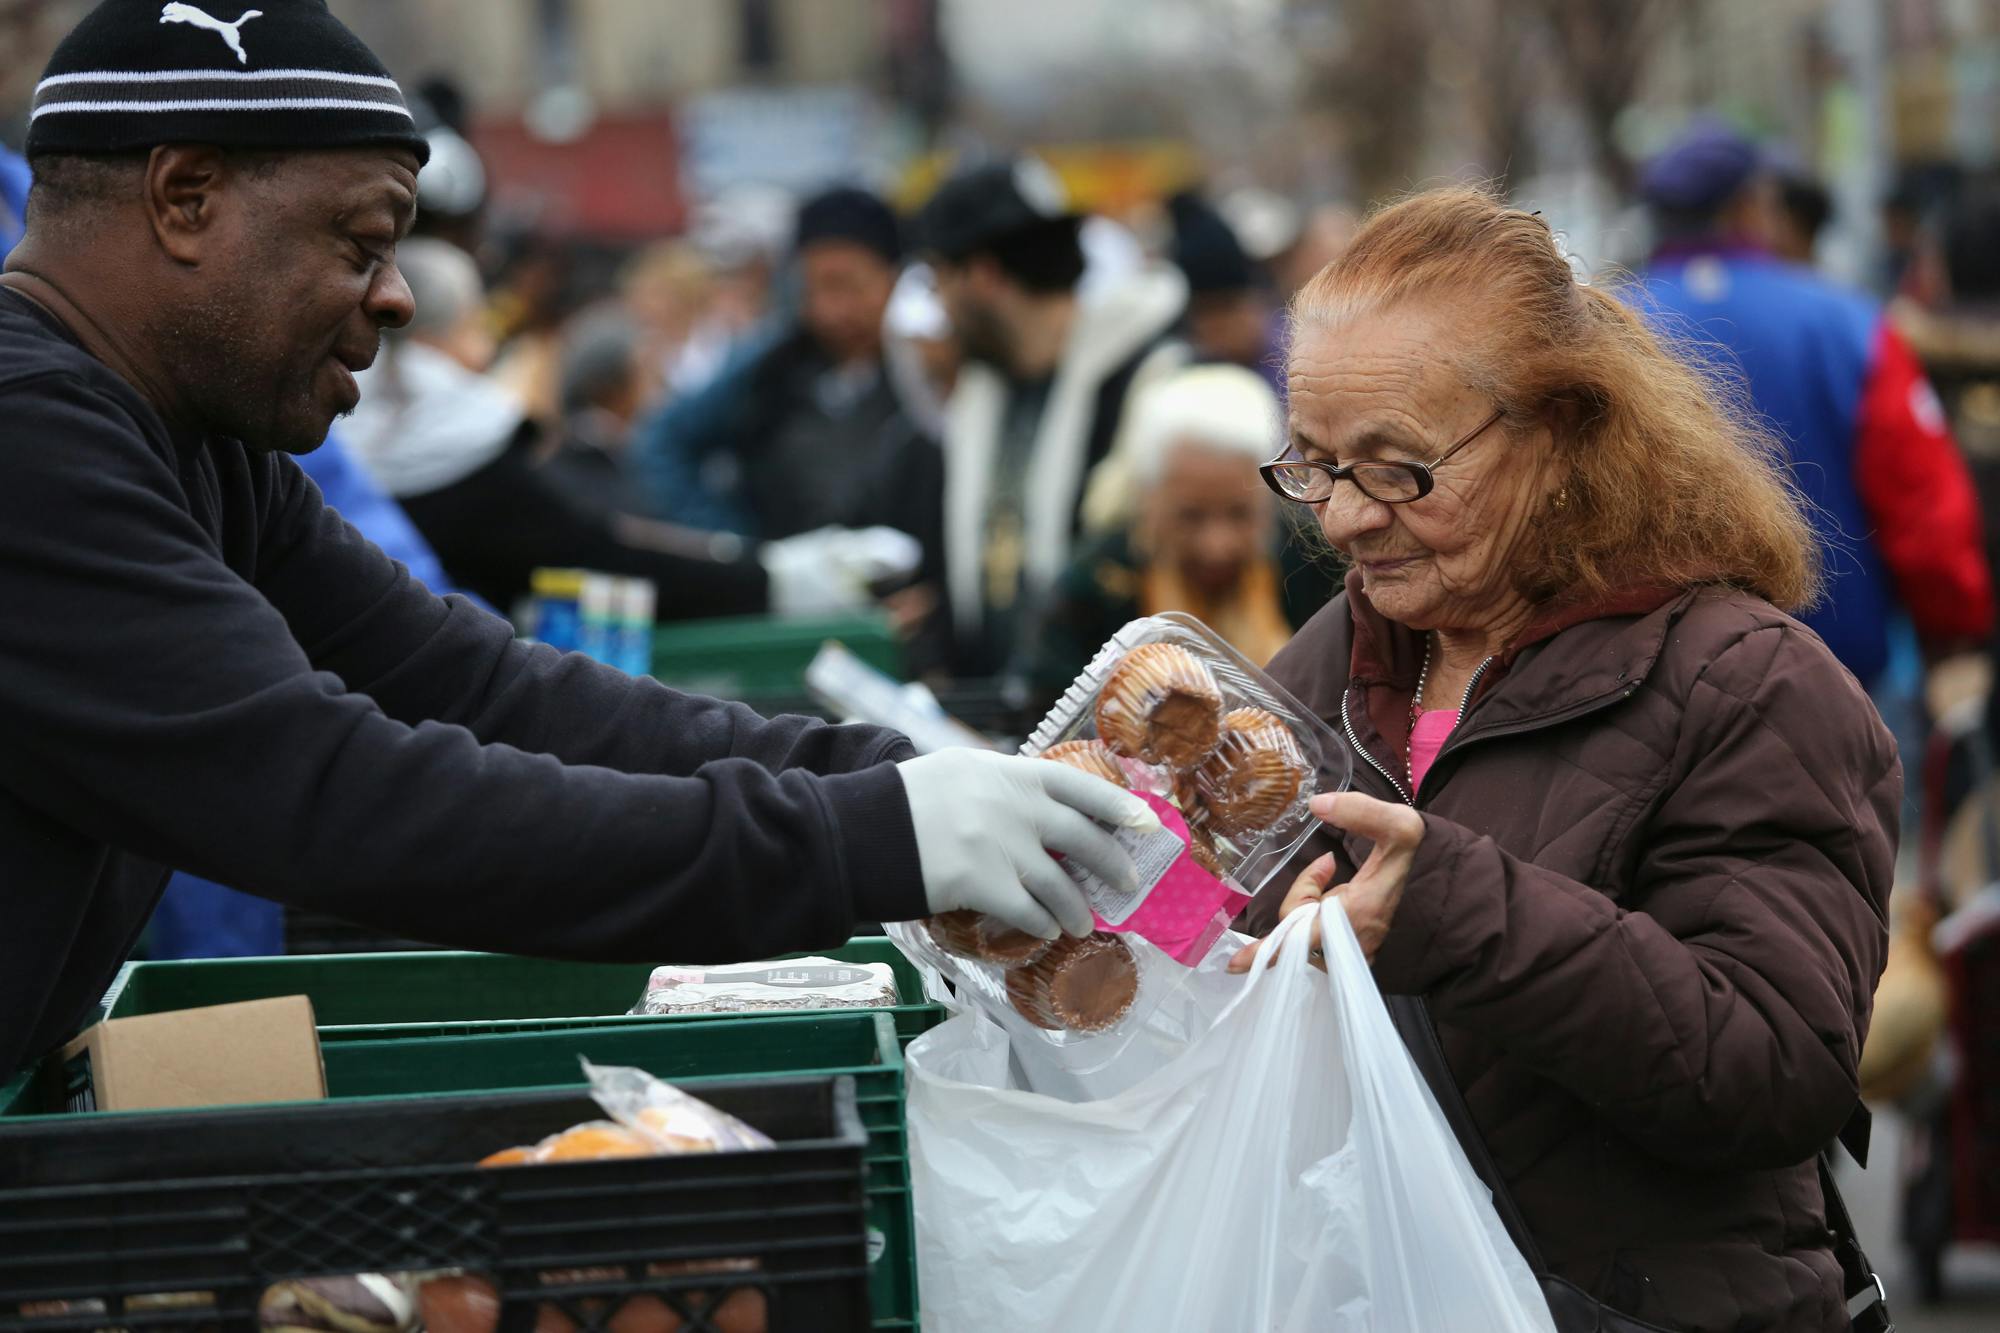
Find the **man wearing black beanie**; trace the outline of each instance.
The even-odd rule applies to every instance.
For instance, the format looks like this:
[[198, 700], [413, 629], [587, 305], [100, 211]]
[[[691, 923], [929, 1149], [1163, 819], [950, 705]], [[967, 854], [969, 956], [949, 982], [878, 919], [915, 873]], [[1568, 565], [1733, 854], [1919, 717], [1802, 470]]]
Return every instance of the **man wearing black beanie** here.
[[318, 0], [191, 4], [105, 0], [57, 50], [34, 98], [28, 148], [35, 175], [24, 239], [0, 274], [0, 804], [0, 1080], [73, 1034], [139, 934], [171, 866], [272, 898], [433, 942], [591, 959], [740, 959], [839, 942], [854, 922], [973, 907], [1047, 935], [1091, 929], [1085, 901], [1045, 848], [1130, 884], [1134, 868], [1094, 820], [1142, 822], [1136, 797], [1059, 765], [961, 751], [917, 758], [893, 732], [758, 716], [513, 639], [507, 623], [459, 599], [436, 599], [332, 512], [289, 454], [311, 450], [358, 397], [354, 376], [413, 311], [394, 251], [411, 224], [424, 149], [393, 79]]

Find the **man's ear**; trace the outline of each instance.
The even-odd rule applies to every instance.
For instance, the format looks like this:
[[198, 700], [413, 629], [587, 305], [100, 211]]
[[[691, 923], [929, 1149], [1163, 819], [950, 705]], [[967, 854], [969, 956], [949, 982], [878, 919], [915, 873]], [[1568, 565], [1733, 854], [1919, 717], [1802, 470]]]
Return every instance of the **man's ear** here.
[[145, 202], [149, 223], [162, 249], [176, 262], [192, 266], [200, 264], [219, 215], [222, 191], [231, 174], [223, 150], [212, 146], [175, 144], [155, 147], [148, 158], [144, 181]]

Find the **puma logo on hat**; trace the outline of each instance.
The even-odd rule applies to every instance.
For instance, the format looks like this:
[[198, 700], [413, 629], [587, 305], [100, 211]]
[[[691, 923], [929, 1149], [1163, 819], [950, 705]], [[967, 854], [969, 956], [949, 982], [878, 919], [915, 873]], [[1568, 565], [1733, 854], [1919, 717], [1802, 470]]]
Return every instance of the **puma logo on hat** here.
[[[32, 98], [26, 147], [30, 158], [46, 153], [116, 153], [175, 142], [253, 149], [311, 149], [382, 145], [408, 149], [422, 164], [430, 154], [398, 86], [380, 60], [329, 12], [326, 0], [253, 0], [256, 7], [219, 0], [101, 0], [55, 51]], [[253, 62], [245, 39], [258, 47]]]
[[183, 23], [215, 32], [220, 35], [241, 64], [248, 64], [248, 57], [241, 41], [241, 29], [243, 24], [262, 16], [262, 10], [248, 10], [233, 22], [223, 22], [191, 4], [176, 2], [164, 5], [159, 20], [160, 24]]

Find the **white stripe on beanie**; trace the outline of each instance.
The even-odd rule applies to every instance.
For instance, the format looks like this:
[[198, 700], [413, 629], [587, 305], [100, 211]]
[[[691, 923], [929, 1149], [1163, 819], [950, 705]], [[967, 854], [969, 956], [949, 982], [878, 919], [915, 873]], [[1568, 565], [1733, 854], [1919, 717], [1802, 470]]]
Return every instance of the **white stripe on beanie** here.
[[79, 82], [102, 83], [151, 83], [185, 81], [245, 82], [275, 80], [320, 80], [383, 88], [400, 93], [399, 85], [392, 78], [310, 69], [252, 70], [207, 69], [185, 69], [157, 71], [116, 71], [74, 72], [48, 76], [39, 82], [35, 90], [37, 97], [46, 89]]
[[52, 103], [35, 109], [30, 116], [31, 123], [43, 116], [71, 112], [143, 112], [325, 110], [357, 110], [390, 113], [409, 121], [413, 119], [405, 107], [389, 103], [330, 98], [266, 98], [262, 99], [208, 99], [153, 101], [80, 101]]

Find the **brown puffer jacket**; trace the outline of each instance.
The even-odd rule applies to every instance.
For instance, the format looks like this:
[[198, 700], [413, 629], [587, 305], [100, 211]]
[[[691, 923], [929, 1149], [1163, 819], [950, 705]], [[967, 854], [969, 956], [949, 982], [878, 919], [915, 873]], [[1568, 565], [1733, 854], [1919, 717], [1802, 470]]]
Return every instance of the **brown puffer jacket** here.
[[[1383, 992], [1425, 996], [1453, 1075], [1552, 1270], [1619, 1310], [1676, 1330], [1846, 1330], [1839, 1271], [1828, 1248], [1814, 1160], [1857, 1106], [1857, 1060], [1886, 946], [1885, 920], [1902, 778], [1892, 741], [1862, 690], [1811, 632], [1758, 598], [1722, 588], [1636, 598], [1576, 623], [1553, 622], [1508, 660], [1489, 661], [1420, 793], [1426, 833], [1374, 972]], [[1353, 580], [1300, 632], [1269, 669], [1356, 749], [1356, 790], [1405, 801], [1408, 711], [1422, 640], [1373, 612]], [[1268, 930], [1290, 873], [1260, 895], [1249, 924]], [[1341, 850], [1345, 879], [1367, 844], [1337, 848], [1324, 830], [1298, 859]]]

